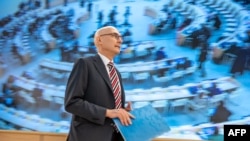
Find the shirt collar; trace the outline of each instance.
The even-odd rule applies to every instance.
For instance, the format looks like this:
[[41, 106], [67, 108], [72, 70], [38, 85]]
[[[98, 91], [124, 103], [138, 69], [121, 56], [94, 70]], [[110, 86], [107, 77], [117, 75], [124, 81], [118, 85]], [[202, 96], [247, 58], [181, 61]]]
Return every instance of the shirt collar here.
[[113, 60], [110, 60], [105, 56], [100, 53], [98, 53], [102, 60], [106, 67], [110, 61], [113, 62]]

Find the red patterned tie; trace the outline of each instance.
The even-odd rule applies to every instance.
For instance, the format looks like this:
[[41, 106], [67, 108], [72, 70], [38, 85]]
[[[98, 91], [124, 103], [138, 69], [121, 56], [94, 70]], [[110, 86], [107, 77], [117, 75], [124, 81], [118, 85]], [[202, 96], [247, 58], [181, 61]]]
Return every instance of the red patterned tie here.
[[109, 76], [111, 81], [112, 89], [113, 87], [113, 92], [115, 100], [115, 108], [117, 109], [121, 108], [121, 88], [119, 79], [115, 68], [113, 63], [111, 62], [108, 63], [109, 71]]

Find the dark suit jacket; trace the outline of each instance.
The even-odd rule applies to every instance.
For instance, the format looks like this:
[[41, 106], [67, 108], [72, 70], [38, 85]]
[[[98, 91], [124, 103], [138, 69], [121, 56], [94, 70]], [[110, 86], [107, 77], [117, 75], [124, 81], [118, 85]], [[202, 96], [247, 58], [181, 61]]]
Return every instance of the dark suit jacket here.
[[[70, 129], [67, 141], [110, 141], [113, 133], [113, 128], [110, 124], [114, 122], [110, 119], [105, 117], [106, 109], [115, 109], [115, 102], [109, 77], [104, 64], [99, 55], [90, 57], [86, 58], [81, 58], [75, 62], [74, 66], [68, 80], [65, 96], [65, 110], [73, 115]], [[124, 109], [125, 98], [124, 93], [124, 89], [122, 83], [120, 74], [117, 70], [118, 75], [120, 79], [122, 91], [122, 106]]]

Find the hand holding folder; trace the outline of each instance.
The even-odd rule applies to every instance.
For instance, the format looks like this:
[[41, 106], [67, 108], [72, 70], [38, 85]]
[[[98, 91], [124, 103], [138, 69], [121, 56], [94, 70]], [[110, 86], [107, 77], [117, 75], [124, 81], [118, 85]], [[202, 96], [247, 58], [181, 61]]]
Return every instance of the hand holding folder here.
[[116, 125], [123, 137], [125, 141], [139, 141], [137, 140], [144, 141], [149, 141], [158, 136], [166, 132], [170, 131], [170, 129], [163, 117], [150, 105], [148, 105], [131, 111], [130, 110], [130, 114], [137, 118], [132, 119], [132, 123], [134, 123], [128, 126], [124, 126], [118, 118], [115, 118], [113, 119]]
[[130, 101], [127, 106], [125, 108], [115, 109], [111, 109], [113, 110], [108, 109], [106, 115], [107, 113], [107, 117], [112, 118], [117, 118], [123, 126], [128, 126], [132, 124], [132, 119], [136, 118], [135, 117], [130, 111], [132, 110], [132, 107]]

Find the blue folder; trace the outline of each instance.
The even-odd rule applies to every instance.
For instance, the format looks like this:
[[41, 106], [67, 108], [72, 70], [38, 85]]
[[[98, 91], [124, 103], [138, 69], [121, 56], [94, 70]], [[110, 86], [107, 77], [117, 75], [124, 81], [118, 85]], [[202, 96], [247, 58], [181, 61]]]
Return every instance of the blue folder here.
[[132, 120], [132, 125], [127, 126], [123, 126], [120, 121], [119, 119], [113, 119], [115, 123], [123, 137], [125, 141], [150, 141], [158, 136], [159, 136], [166, 132], [170, 131], [170, 129], [168, 125], [164, 119], [151, 105], [149, 105], [136, 109], [132, 110], [131, 113], [132, 114], [137, 118], [133, 119]]

